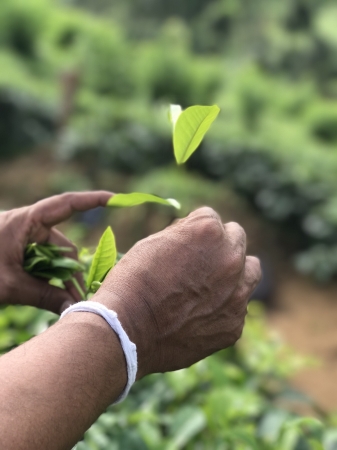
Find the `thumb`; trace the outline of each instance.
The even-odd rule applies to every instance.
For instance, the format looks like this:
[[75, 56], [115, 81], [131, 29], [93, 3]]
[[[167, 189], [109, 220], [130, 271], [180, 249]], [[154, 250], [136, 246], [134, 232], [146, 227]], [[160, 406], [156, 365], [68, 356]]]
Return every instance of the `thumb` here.
[[17, 282], [17, 292], [13, 292], [13, 302], [43, 309], [50, 311], [56, 314], [60, 314], [68, 307], [77, 302], [70, 294], [69, 292], [51, 285], [46, 281], [31, 276], [23, 272]]

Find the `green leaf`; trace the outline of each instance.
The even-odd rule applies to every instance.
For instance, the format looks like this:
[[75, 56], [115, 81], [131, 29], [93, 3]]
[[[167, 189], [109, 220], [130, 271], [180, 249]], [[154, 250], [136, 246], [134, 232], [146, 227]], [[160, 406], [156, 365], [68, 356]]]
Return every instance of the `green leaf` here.
[[181, 449], [186, 446], [189, 442], [191, 440], [203, 430], [206, 426], [206, 419], [204, 414], [202, 410], [195, 406], [186, 406], [178, 411], [172, 422], [170, 432], [171, 443], [168, 447], [169, 450], [177, 449]]
[[325, 450], [321, 442], [318, 441], [313, 439], [309, 439], [308, 442], [308, 444], [310, 444], [312, 450]]
[[178, 164], [182, 164], [186, 162], [198, 147], [212, 124], [217, 117], [220, 111], [219, 107], [216, 105], [211, 106], [193, 106], [188, 108], [180, 114], [175, 126], [173, 136], [173, 142], [175, 158]]
[[64, 257], [59, 257], [61, 258], [56, 258], [51, 260], [51, 267], [56, 268], [62, 268], [69, 269], [75, 272], [83, 272], [85, 269], [85, 267], [75, 259]]
[[90, 270], [87, 280], [87, 287], [90, 288], [93, 282], [96, 281], [101, 282], [106, 274], [114, 265], [116, 261], [117, 255], [117, 251], [115, 242], [115, 238], [111, 227], [108, 227], [102, 236], [100, 240], [93, 259]]
[[36, 245], [34, 250], [36, 255], [43, 256], [45, 256], [49, 258], [54, 258], [55, 256], [55, 252], [54, 250], [49, 248], [49, 246], [45, 245]]
[[51, 270], [42, 271], [44, 270], [38, 271], [34, 271], [33, 275], [37, 277], [45, 278], [50, 280], [56, 278], [54, 279], [59, 279], [63, 281], [67, 281], [71, 279], [73, 275], [71, 270], [66, 269], [62, 268], [55, 268]]
[[140, 193], [134, 192], [136, 193], [122, 194], [117, 194], [110, 198], [106, 206], [123, 207], [131, 207], [139, 205], [146, 203], [157, 203], [169, 206], [172, 206], [180, 210], [180, 206], [179, 202], [173, 199], [164, 199], [158, 196], [150, 194], [144, 193]]
[[53, 278], [49, 280], [49, 284], [52, 286], [57, 287], [61, 289], [65, 289], [65, 285], [64, 285], [63, 281], [57, 278]]
[[48, 267], [50, 266], [50, 260], [42, 256], [36, 256], [26, 259], [24, 262], [24, 270], [28, 272], [32, 272], [34, 268], [38, 265], [41, 267], [41, 266]]

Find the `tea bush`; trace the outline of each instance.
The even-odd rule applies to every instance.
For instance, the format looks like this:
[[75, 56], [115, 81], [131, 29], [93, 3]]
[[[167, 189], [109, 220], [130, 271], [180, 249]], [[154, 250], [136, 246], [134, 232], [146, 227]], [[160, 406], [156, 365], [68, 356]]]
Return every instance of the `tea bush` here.
[[[225, 180], [237, 191], [246, 197], [265, 218], [280, 225], [284, 231], [294, 230], [293, 248], [288, 249], [300, 255], [295, 261], [299, 269], [322, 280], [334, 277], [337, 272], [334, 250], [337, 241], [336, 208], [336, 149], [337, 135], [336, 90], [335, 75], [337, 71], [335, 54], [337, 43], [333, 22], [336, 12], [335, 5], [327, 0], [319, 3], [287, 0], [279, 4], [265, 0], [259, 0], [248, 6], [242, 1], [217, 0], [182, 6], [175, 2], [159, 10], [154, 8], [146, 15], [148, 5], [98, 3], [87, 1], [86, 5], [104, 12], [104, 18], [93, 16], [82, 10], [62, 6], [77, 3], [34, 0], [25, 2], [4, 0], [0, 6], [0, 87], [5, 94], [9, 110], [18, 112], [4, 119], [16, 126], [1, 126], [1, 136], [7, 147], [1, 154], [10, 157], [22, 148], [26, 149], [42, 143], [56, 131], [56, 113], [59, 107], [59, 74], [64, 70], [71, 70], [79, 74], [79, 86], [75, 100], [75, 110], [68, 127], [59, 141], [58, 156], [65, 160], [75, 158], [87, 166], [94, 181], [100, 168], [142, 174], [159, 165], [170, 164], [170, 127], [161, 106], [171, 101], [185, 105], [217, 102], [223, 111], [217, 126], [189, 166], [190, 170], [197, 170], [208, 178]], [[16, 22], [24, 35], [28, 51], [16, 49]], [[7, 93], [10, 88], [25, 93], [24, 101], [19, 97]], [[140, 39], [133, 27], [146, 27], [144, 39]], [[127, 18], [124, 31], [116, 24], [121, 16]], [[138, 9], [137, 20], [132, 13]]]
[[[316, 449], [334, 450], [337, 446], [336, 417], [321, 417], [323, 421], [299, 418], [294, 412], [296, 405], [302, 404], [315, 411], [315, 406], [310, 399], [291, 389], [286, 378], [310, 362], [301, 359], [282, 344], [279, 338], [266, 330], [261, 306], [252, 302], [250, 309], [243, 337], [235, 347], [214, 355], [188, 369], [170, 373], [149, 376], [134, 385], [128, 398], [122, 404], [109, 408], [88, 431], [81, 442], [76, 446], [76, 450], [135, 449], [197, 449], [288, 450]], [[0, 310], [0, 352], [4, 353], [34, 335], [42, 332], [57, 319], [55, 315], [28, 307], [9, 307]], [[316, 417], [321, 414], [316, 410]]]

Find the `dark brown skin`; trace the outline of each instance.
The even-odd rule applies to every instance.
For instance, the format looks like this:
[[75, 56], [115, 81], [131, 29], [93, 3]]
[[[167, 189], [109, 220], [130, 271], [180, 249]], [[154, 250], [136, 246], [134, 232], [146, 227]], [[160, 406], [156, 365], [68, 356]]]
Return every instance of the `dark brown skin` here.
[[[232, 223], [223, 225], [218, 215], [210, 208], [202, 208], [163, 231], [136, 244], [111, 272], [93, 299], [116, 311], [123, 326], [132, 341], [137, 345], [139, 365], [138, 378], [154, 372], [161, 372], [186, 367], [218, 350], [234, 344], [241, 334], [246, 313], [247, 300], [261, 276], [259, 263], [256, 258], [246, 256], [245, 233], [239, 225]], [[126, 382], [126, 370], [124, 356], [117, 336], [101, 317], [88, 313], [71, 313], [44, 333], [0, 358], [0, 448], [4, 450], [70, 450], [99, 415], [120, 395]], [[61, 217], [68, 217], [73, 209], [88, 208], [88, 201], [83, 199], [84, 203], [68, 206], [62, 213], [55, 208], [47, 209], [39, 207], [23, 213], [26, 234], [21, 234], [21, 248], [15, 243], [16, 254], [21, 256], [25, 244], [36, 236], [43, 241], [53, 238], [54, 234], [50, 229]], [[45, 291], [36, 289], [37, 301], [30, 295], [29, 304], [41, 305], [41, 297], [45, 299], [43, 305], [52, 310], [60, 309], [64, 300], [57, 302], [57, 294], [49, 304]], [[10, 221], [18, 213], [12, 213], [2, 225], [0, 215], [0, 236], [5, 229], [9, 243], [11, 238]], [[17, 294], [12, 303], [18, 303], [22, 291], [8, 289], [4, 302], [10, 300], [12, 291]], [[0, 252], [0, 264], [10, 278], [10, 267]], [[20, 257], [9, 259], [17, 270]], [[17, 218], [12, 235], [16, 235], [20, 222]], [[99, 202], [104, 201], [107, 194], [101, 192]], [[10, 255], [10, 244], [5, 255]], [[21, 297], [20, 303], [25, 303], [25, 298]], [[28, 218], [33, 215], [33, 222]]]
[[246, 238], [244, 230], [236, 223], [222, 224], [220, 217], [210, 208], [205, 207], [198, 210], [164, 230], [139, 242], [129, 251], [109, 274], [94, 298], [117, 312], [123, 325], [131, 340], [136, 343], [139, 356], [139, 377], [155, 372], [163, 372], [185, 368], [219, 350], [233, 345], [241, 336], [249, 297], [259, 281], [261, 276], [259, 259], [252, 257], [246, 257]]
[[[0, 213], [0, 240], [1, 244], [0, 253], [0, 304], [19, 304], [33, 306], [51, 311], [58, 314], [66, 307], [80, 300], [80, 296], [72, 283], [67, 283], [67, 292], [51, 286], [46, 281], [34, 278], [26, 273], [22, 268], [25, 246], [32, 242], [43, 243], [47, 242], [72, 248], [72, 253], [66, 253], [70, 257], [77, 258], [77, 251], [74, 245], [54, 227], [61, 222], [70, 218], [74, 212], [88, 210], [100, 206], [104, 206], [113, 194], [105, 191], [96, 192], [68, 193], [48, 198], [28, 207], [23, 207], [6, 212]], [[83, 279], [79, 273], [78, 280], [83, 285]]]

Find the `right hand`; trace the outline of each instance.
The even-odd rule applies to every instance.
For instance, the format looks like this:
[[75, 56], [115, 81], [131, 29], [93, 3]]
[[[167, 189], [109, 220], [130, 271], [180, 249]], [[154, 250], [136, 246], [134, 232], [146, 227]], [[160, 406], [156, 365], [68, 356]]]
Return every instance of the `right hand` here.
[[131, 341], [137, 345], [138, 359], [138, 378], [154, 372], [163, 372], [185, 368], [219, 350], [233, 345], [241, 335], [247, 308], [247, 301], [260, 279], [261, 275], [259, 260], [254, 257], [246, 256], [246, 238], [244, 230], [236, 223], [222, 224], [220, 217], [210, 208], [205, 207], [197, 210], [168, 228], [137, 243], [108, 274], [102, 286], [92, 300], [97, 301], [117, 312], [120, 320]]

